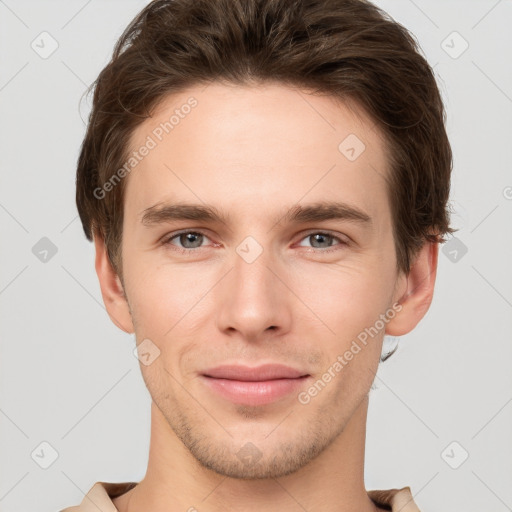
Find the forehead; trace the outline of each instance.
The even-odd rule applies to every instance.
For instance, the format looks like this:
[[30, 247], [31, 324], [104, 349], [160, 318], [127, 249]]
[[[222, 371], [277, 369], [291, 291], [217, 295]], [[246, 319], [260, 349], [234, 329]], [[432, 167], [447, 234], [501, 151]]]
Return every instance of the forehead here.
[[386, 202], [385, 177], [388, 172], [386, 143], [374, 122], [357, 105], [278, 84], [238, 86], [213, 83], [207, 86], [195, 86], [164, 98], [150, 117], [136, 128], [130, 140], [130, 150], [138, 152], [143, 146], [150, 147], [129, 175], [125, 195], [125, 214], [139, 220], [142, 211], [160, 201], [177, 199], [218, 205], [224, 209], [230, 206], [253, 208], [256, 197], [260, 207], [274, 209], [286, 203], [298, 203], [302, 198], [313, 201], [346, 199], [377, 215], [379, 202]]

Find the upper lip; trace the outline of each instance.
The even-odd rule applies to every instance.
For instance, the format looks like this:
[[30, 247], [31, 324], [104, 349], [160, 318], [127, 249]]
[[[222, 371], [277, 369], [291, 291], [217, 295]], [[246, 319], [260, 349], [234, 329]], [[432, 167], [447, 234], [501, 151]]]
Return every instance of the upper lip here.
[[244, 381], [260, 381], [289, 378], [298, 378], [309, 374], [308, 373], [281, 364], [266, 364], [256, 367], [252, 367], [237, 365], [223, 365], [203, 371], [203, 375], [210, 377]]

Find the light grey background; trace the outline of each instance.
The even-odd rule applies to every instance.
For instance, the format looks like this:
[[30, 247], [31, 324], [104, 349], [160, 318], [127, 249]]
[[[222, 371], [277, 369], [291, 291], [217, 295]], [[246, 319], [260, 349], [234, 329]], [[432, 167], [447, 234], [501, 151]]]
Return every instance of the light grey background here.
[[[95, 481], [139, 481], [145, 474], [149, 442], [149, 397], [132, 351], [136, 341], [112, 325], [104, 308], [95, 271], [93, 246], [84, 236], [75, 205], [75, 165], [90, 104], [79, 99], [109, 59], [114, 44], [124, 28], [147, 1], [26, 1], [0, 0], [0, 219], [2, 231], [0, 270], [1, 355], [0, 360], [0, 512], [36, 511], [52, 512], [79, 502]], [[512, 511], [512, 274], [509, 266], [512, 259], [512, 31], [512, 1], [380, 0], [378, 4], [414, 33], [436, 73], [448, 112], [447, 126], [454, 152], [452, 201], [454, 226], [461, 229], [440, 254], [437, 287], [431, 309], [415, 331], [401, 339], [397, 353], [381, 365], [370, 402], [366, 458], [367, 489], [409, 486], [422, 512]], [[46, 236], [58, 250], [43, 263], [35, 245]], [[44, 60], [30, 45], [49, 51], [53, 42], [40, 32], [47, 31], [58, 44], [56, 51]], [[59, 456], [46, 470], [39, 466], [52, 463], [52, 448]]]

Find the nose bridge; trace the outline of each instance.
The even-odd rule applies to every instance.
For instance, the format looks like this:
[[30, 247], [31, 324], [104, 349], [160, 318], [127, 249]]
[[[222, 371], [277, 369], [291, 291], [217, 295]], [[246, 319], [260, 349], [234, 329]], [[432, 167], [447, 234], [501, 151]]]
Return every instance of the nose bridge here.
[[272, 293], [272, 286], [276, 286], [270, 278], [273, 274], [269, 268], [272, 264], [273, 257], [269, 249], [261, 247], [261, 251], [255, 244], [249, 240], [241, 243], [236, 250], [236, 256], [233, 257], [233, 283], [236, 288], [236, 292], [242, 294], [241, 298], [246, 297], [252, 300], [267, 294], [271, 297], [276, 296]]
[[275, 257], [269, 247], [265, 247], [252, 237], [248, 236], [236, 247], [232, 257], [232, 269], [222, 287], [222, 295], [218, 311], [219, 328], [224, 331], [235, 329], [248, 338], [254, 338], [263, 333], [270, 327], [281, 329], [287, 329], [290, 315], [286, 302], [285, 285], [275, 276]]

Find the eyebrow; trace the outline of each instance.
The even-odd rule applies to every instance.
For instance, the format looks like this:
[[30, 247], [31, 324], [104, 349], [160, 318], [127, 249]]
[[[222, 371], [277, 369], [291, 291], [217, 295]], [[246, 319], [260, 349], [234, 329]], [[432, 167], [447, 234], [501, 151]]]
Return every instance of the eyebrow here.
[[[343, 220], [355, 222], [364, 225], [372, 225], [372, 219], [367, 213], [351, 205], [342, 202], [330, 201], [323, 201], [307, 205], [297, 205], [291, 208], [283, 215], [275, 220], [275, 225], [282, 222], [295, 223], [317, 222], [329, 220]], [[152, 226], [176, 220], [194, 220], [198, 221], [227, 223], [228, 217], [212, 205], [185, 203], [164, 203], [156, 204], [142, 211], [141, 223], [145, 226]]]

